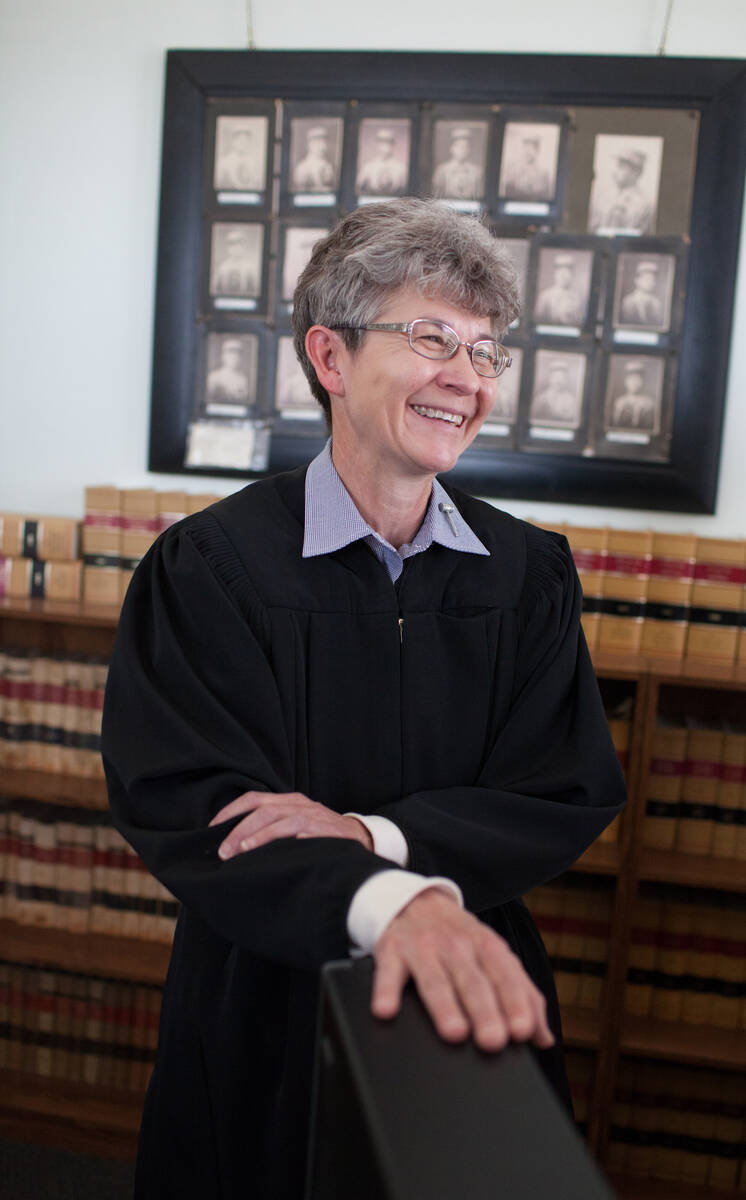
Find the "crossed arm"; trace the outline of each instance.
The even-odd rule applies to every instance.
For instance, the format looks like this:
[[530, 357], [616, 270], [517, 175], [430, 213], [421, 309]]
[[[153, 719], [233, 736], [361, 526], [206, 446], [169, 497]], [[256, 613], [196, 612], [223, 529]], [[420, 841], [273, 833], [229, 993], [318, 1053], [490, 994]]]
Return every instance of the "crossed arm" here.
[[[453, 895], [434, 885], [416, 895], [386, 927], [374, 946], [375, 969], [371, 1008], [374, 1015], [385, 1020], [398, 1013], [404, 986], [411, 977], [441, 1038], [458, 1042], [472, 1034], [477, 1044], [485, 1051], [501, 1050], [510, 1039], [532, 1041], [542, 1049], [554, 1044], [547, 1022], [545, 999], [501, 936], [460, 907]], [[347, 838], [373, 849], [371, 834], [355, 817], [341, 815], [299, 793], [269, 793], [247, 791], [222, 808], [209, 823], [213, 827], [245, 814], [219, 846], [218, 855], [224, 861], [282, 838]]]

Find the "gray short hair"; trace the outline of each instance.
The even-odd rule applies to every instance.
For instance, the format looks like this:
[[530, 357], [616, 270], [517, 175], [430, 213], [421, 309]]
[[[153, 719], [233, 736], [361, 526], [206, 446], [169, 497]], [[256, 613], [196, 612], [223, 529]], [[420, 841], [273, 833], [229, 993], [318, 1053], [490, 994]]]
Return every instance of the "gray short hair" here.
[[[484, 224], [478, 218], [462, 215], [441, 201], [412, 198], [404, 198], [367, 205], [349, 214], [317, 245], [295, 288], [292, 319], [296, 354], [330, 425], [331, 413], [330, 397], [319, 381], [305, 351], [305, 334], [314, 325], [362, 325], [374, 322], [387, 303], [388, 296], [403, 287], [414, 287], [425, 297], [440, 298], [472, 314], [489, 317], [495, 336], [499, 338], [519, 313], [518, 287], [515, 268]], [[353, 352], [361, 346], [365, 334], [346, 329], [341, 335], [347, 348]]]

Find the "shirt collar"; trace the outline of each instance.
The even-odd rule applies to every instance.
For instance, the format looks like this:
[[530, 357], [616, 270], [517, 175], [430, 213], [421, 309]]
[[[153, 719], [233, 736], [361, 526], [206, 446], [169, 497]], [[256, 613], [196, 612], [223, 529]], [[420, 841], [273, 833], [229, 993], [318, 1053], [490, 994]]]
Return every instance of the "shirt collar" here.
[[[331, 438], [321, 452], [308, 466], [305, 484], [305, 509], [303, 558], [334, 552], [359, 539], [373, 539], [386, 546], [390, 546], [362, 517], [337, 472], [331, 457]], [[409, 547], [411, 551], [425, 550], [434, 542], [458, 551], [489, 556], [489, 552], [464, 519], [440, 482], [434, 478], [429, 503], [421, 526]]]

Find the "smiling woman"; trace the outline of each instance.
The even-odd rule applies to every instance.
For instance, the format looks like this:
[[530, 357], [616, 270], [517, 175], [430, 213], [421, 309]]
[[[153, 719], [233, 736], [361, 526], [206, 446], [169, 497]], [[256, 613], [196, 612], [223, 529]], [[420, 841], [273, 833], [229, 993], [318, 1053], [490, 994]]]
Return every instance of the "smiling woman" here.
[[580, 627], [580, 588], [565, 538], [528, 526], [438, 481], [435, 473], [452, 467], [493, 408], [507, 358], [497, 339], [517, 313], [514, 274], [484, 226], [435, 202], [396, 200], [360, 208], [317, 245], [294, 294], [295, 345], [308, 380], [330, 419], [332, 438], [308, 467], [254, 484], [166, 531], [137, 569], [124, 606], [109, 675], [102, 743], [114, 820], [153, 871], [183, 903], [164, 1000], [159, 1050], [142, 1124], [137, 1200], [297, 1199], [302, 1195], [319, 965], [352, 953], [374, 954], [373, 1014], [381, 1020], [397, 1015], [405, 982], [412, 978], [440, 1036], [497, 1052], [511, 1039], [528, 1042], [561, 1099], [569, 1103], [560, 1045], [559, 1011], [546, 952], [520, 896], [568, 867], [622, 808], [623, 782]]
[[409, 542], [423, 521], [435, 473], [451, 469], [476, 436], [496, 400], [496, 378], [511, 360], [496, 340], [519, 312], [515, 268], [480, 221], [457, 214], [448, 206], [430, 201], [406, 199], [366, 207], [345, 219], [324, 241], [318, 243], [296, 289], [293, 317], [296, 348], [310, 384], [331, 425], [333, 464], [361, 514], [394, 547]]

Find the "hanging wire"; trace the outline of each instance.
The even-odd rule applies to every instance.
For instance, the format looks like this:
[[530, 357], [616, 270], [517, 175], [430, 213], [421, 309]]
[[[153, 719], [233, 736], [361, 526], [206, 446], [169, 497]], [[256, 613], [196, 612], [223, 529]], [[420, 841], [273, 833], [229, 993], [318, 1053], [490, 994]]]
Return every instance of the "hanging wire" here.
[[[667, 5], [663, 25], [660, 44], [658, 50], [658, 56], [664, 56], [666, 51], [666, 42], [668, 34], [669, 26], [674, 0], [667, 0]], [[248, 0], [249, 4], [252, 1]]]

